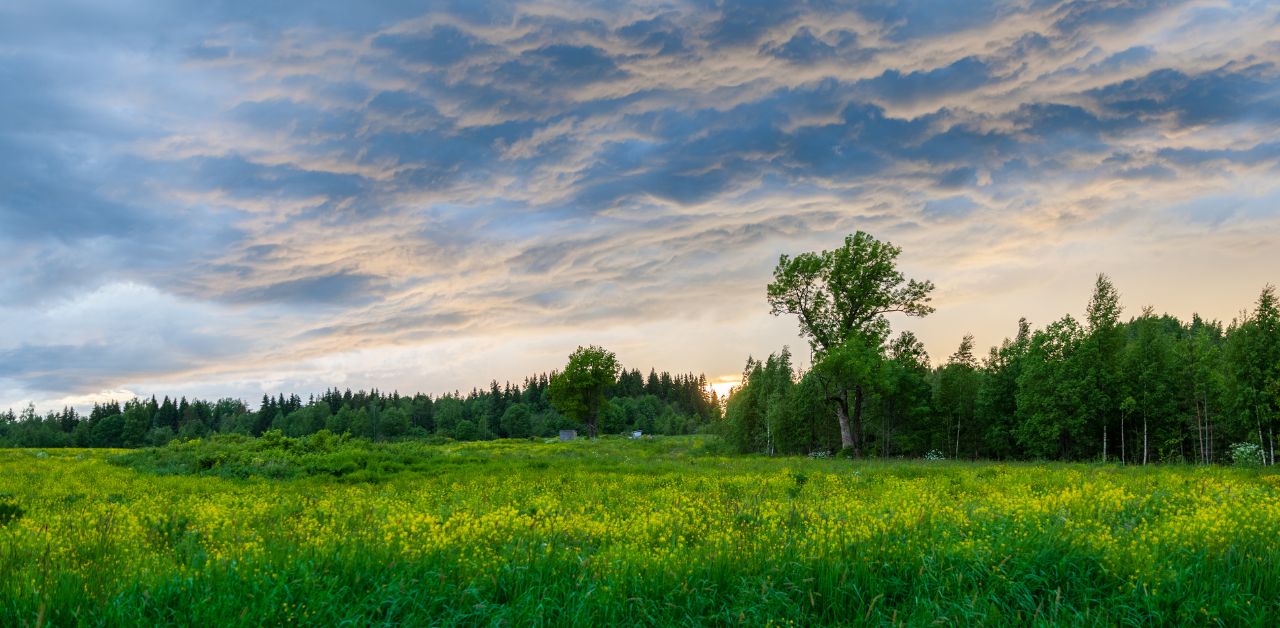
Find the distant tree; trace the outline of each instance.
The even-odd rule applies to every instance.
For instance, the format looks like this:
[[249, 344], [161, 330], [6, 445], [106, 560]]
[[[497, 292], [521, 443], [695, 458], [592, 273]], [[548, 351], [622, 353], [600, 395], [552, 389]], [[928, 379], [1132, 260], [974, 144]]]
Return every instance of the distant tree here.
[[1084, 433], [1085, 419], [1077, 354], [1085, 332], [1073, 317], [1067, 316], [1033, 333], [1022, 372], [1019, 377], [1017, 399], [1018, 423], [1015, 432], [1018, 441], [1028, 456], [1069, 458], [1073, 447]]
[[939, 372], [937, 390], [935, 394], [936, 406], [946, 417], [953, 446], [953, 457], [960, 458], [961, 429], [967, 425], [971, 431], [976, 408], [979, 384], [979, 376], [976, 359], [973, 353], [974, 337], [968, 333], [963, 338], [957, 350]]
[[429, 433], [435, 430], [435, 425], [433, 409], [433, 403], [431, 397], [424, 394], [417, 394], [412, 398], [410, 417], [413, 425], [422, 429]]
[[338, 412], [329, 417], [326, 424], [326, 429], [335, 434], [348, 434], [353, 432], [353, 424], [356, 418], [356, 413], [351, 406], [345, 403], [339, 408]]
[[1196, 431], [1197, 459], [1204, 464], [1212, 463], [1215, 459], [1214, 432], [1216, 416], [1222, 412], [1224, 392], [1223, 329], [1219, 323], [1205, 321], [1197, 315], [1193, 315], [1193, 320], [1188, 329], [1186, 336], [1177, 348], [1177, 360], [1181, 367], [1181, 389], [1185, 404], [1191, 406]]
[[1260, 294], [1252, 312], [1245, 315], [1231, 331], [1230, 354], [1233, 370], [1232, 374], [1235, 402], [1241, 423], [1248, 424], [1251, 430], [1255, 430], [1266, 464], [1275, 465], [1274, 424], [1280, 411], [1280, 307], [1274, 286], [1268, 284]]
[[123, 415], [123, 421], [119, 444], [128, 447], [139, 447], [145, 445], [152, 421], [147, 405], [135, 401], [126, 404]]
[[503, 414], [500, 421], [503, 432], [510, 438], [526, 438], [532, 435], [532, 414], [528, 405], [521, 403], [516, 403], [509, 406]]
[[1087, 335], [1082, 343], [1080, 356], [1082, 373], [1085, 380], [1082, 390], [1082, 400], [1089, 427], [1101, 435], [1102, 461], [1106, 461], [1109, 454], [1108, 433], [1119, 413], [1121, 401], [1120, 386], [1121, 379], [1120, 364], [1125, 344], [1124, 329], [1120, 326], [1119, 317], [1122, 311], [1117, 290], [1107, 275], [1099, 274], [1096, 279], [1094, 292], [1087, 309]]
[[998, 348], [993, 346], [983, 368], [984, 374], [980, 384], [975, 411], [985, 430], [984, 440], [988, 454], [998, 458], [1007, 458], [1015, 455], [1016, 447], [1013, 434], [1017, 412], [1018, 379], [1023, 366], [1023, 360], [1029, 348], [1031, 336], [1030, 326], [1026, 319], [1019, 319], [1017, 335], [1012, 339], [1006, 338]]
[[452, 437], [458, 424], [467, 418], [464, 403], [454, 395], [445, 395], [434, 402], [434, 413], [437, 433]]
[[368, 407], [361, 407], [352, 414], [349, 430], [353, 437], [373, 439], [378, 438], [378, 427], [372, 408]]
[[901, 451], [908, 431], [930, 413], [932, 392], [929, 384], [930, 359], [922, 343], [910, 331], [904, 331], [890, 343], [887, 360], [881, 366], [878, 389], [879, 407], [878, 441], [881, 456], [889, 456], [892, 451]]
[[814, 354], [815, 372], [824, 362], [829, 399], [836, 405], [837, 419], [841, 426], [842, 446], [857, 456], [861, 456], [863, 403], [872, 370], [867, 358], [878, 354], [890, 331], [887, 313], [900, 313], [910, 316], [924, 316], [934, 311], [929, 302], [934, 285], [928, 281], [907, 280], [895, 265], [900, 248], [860, 231], [845, 238], [844, 245], [836, 250], [780, 257], [767, 291], [772, 315], [793, 314], [798, 316], [802, 334], [808, 338]]
[[772, 354], [763, 362], [749, 358], [743, 373], [742, 383], [730, 396], [727, 402], [725, 419], [728, 424], [728, 438], [738, 451], [746, 453], [807, 453], [808, 435], [804, 425], [798, 420], [789, 401], [794, 376], [789, 348], [784, 347], [780, 354]]
[[554, 375], [550, 380], [549, 389], [551, 403], [567, 417], [584, 423], [590, 436], [594, 438], [598, 431], [597, 422], [602, 408], [607, 401], [605, 392], [616, 383], [619, 367], [614, 353], [593, 345], [588, 347], [580, 347], [570, 355], [568, 363], [563, 371]]
[[382, 435], [387, 438], [399, 438], [408, 434], [411, 424], [409, 414], [397, 406], [392, 406], [381, 412], [380, 423]]
[[475, 440], [478, 438], [478, 432], [475, 423], [468, 419], [463, 419], [454, 424], [452, 437], [458, 440], [464, 441]]
[[[1174, 337], [1171, 331], [1181, 326], [1177, 321], [1156, 315], [1148, 306], [1130, 325], [1132, 338], [1126, 346], [1123, 361], [1127, 394], [1120, 407], [1122, 417], [1141, 418], [1141, 432], [1138, 441], [1140, 453], [1134, 455], [1134, 459], [1140, 459], [1144, 465], [1150, 461], [1152, 422], [1158, 422], [1156, 427], [1159, 432], [1164, 432], [1164, 418], [1176, 415], [1177, 383], [1173, 377], [1175, 368]], [[1128, 435], [1122, 433], [1122, 438], [1127, 439]]]

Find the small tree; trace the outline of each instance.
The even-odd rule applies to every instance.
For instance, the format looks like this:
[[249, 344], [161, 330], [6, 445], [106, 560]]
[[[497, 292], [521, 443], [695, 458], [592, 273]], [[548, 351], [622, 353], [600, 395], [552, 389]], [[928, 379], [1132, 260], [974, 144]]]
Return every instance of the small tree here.
[[500, 420], [500, 425], [509, 438], [526, 438], [533, 434], [532, 415], [528, 406], [522, 403], [516, 403], [506, 409]]
[[583, 422], [592, 438], [596, 437], [598, 420], [602, 407], [607, 403], [606, 391], [616, 383], [620, 366], [614, 353], [594, 345], [586, 347], [580, 347], [569, 356], [569, 361], [563, 372], [554, 374], [549, 382], [548, 393], [551, 404], [570, 419]]

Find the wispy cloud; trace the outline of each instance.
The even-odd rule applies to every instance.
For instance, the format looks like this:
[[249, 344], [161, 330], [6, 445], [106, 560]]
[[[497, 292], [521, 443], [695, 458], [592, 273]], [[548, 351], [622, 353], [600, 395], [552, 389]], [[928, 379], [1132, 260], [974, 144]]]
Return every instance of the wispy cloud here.
[[[1227, 317], [1261, 285], [1262, 271], [1238, 272], [1212, 250], [1235, 246], [1230, 264], [1263, 268], [1280, 236], [1276, 169], [1280, 154], [1280, 8], [1266, 2], [923, 2], [902, 0], [842, 9], [828, 3], [684, 2], [628, 5], [553, 2], [319, 5], [305, 11], [247, 3], [214, 4], [194, 13], [159, 3], [68, 7], [39, 2], [0, 8], [0, 346], [0, 401], [69, 398], [106, 389], [246, 390], [247, 381], [310, 391], [351, 364], [354, 385], [382, 385], [375, 376], [436, 392], [557, 365], [530, 361], [541, 337], [584, 342], [617, 342], [628, 359], [716, 373], [735, 371], [746, 354], [794, 341], [792, 323], [766, 318], [760, 295], [777, 254], [830, 246], [849, 230], [866, 229], [906, 246], [905, 265], [940, 284], [939, 315], [920, 325], [927, 342], [949, 347], [963, 330], [993, 344], [1019, 314], [1048, 317], [1076, 304], [1044, 277], [1073, 281], [1100, 270], [1150, 283], [1171, 247], [1188, 247], [1240, 295], [1208, 314]], [[629, 329], [660, 325], [644, 345]], [[433, 356], [460, 364], [453, 369], [428, 368]], [[495, 359], [459, 359], [459, 346]], [[1194, 289], [1164, 296], [1177, 308]], [[719, 338], [706, 325], [747, 336]], [[1021, 311], [981, 311], [984, 302]]]

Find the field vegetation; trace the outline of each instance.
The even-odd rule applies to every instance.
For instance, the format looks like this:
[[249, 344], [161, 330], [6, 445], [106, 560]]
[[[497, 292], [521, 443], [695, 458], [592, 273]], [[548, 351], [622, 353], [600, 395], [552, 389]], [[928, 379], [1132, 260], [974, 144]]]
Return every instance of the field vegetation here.
[[225, 625], [375, 623], [502, 625], [699, 624], [1160, 624], [1267, 625], [1280, 611], [1280, 477], [1267, 468], [849, 460], [728, 455], [726, 441], [710, 436], [628, 439], [374, 443], [321, 433], [310, 437], [220, 437], [148, 450], [0, 450], [0, 625]]

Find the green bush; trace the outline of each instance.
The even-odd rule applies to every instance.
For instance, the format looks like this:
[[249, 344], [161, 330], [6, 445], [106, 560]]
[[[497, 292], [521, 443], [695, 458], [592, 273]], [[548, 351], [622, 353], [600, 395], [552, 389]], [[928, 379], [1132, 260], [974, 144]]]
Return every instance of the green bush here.
[[1232, 462], [1235, 466], [1252, 467], [1261, 466], [1264, 460], [1264, 453], [1262, 448], [1258, 444], [1246, 442], [1231, 445], [1230, 450], [1230, 454]]

